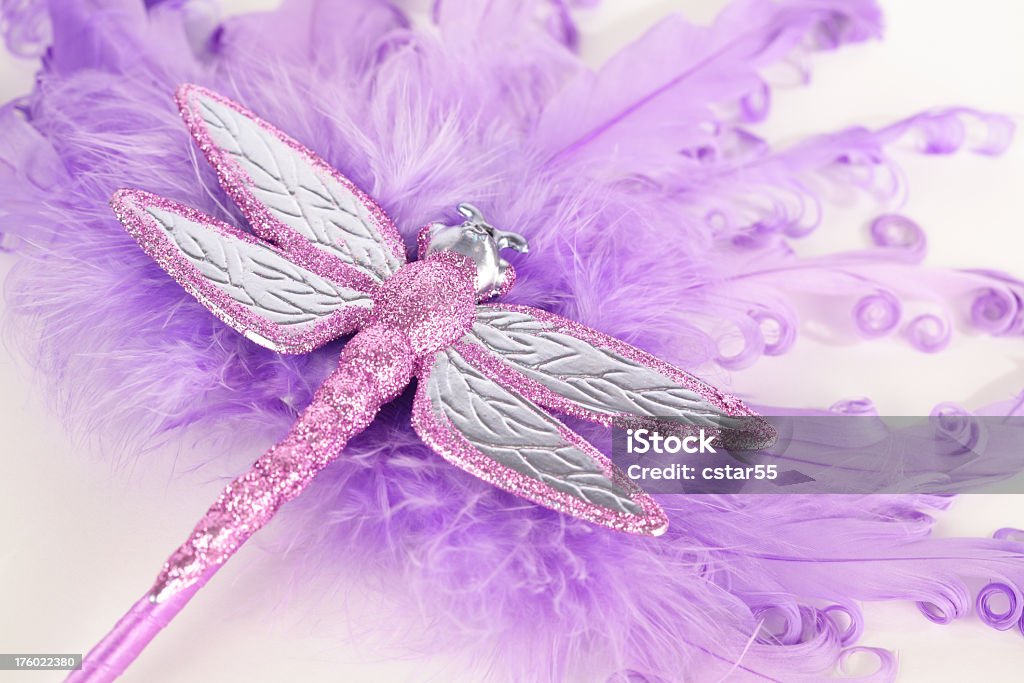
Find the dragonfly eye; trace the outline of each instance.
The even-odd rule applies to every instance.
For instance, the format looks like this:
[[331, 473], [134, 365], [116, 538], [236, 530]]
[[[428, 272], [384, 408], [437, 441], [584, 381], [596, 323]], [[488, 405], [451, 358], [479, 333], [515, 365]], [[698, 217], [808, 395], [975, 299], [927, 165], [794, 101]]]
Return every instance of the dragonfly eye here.
[[481, 300], [504, 293], [514, 281], [514, 268], [499, 255], [502, 249], [512, 249], [521, 253], [527, 253], [528, 247], [526, 239], [520, 235], [496, 229], [488, 223], [477, 208], [468, 204], [459, 204], [458, 211], [466, 220], [460, 225], [446, 225], [435, 223], [422, 230], [418, 238], [421, 258], [429, 258], [430, 254], [441, 252], [450, 252], [460, 254], [471, 259], [477, 268], [476, 285], [477, 293]]

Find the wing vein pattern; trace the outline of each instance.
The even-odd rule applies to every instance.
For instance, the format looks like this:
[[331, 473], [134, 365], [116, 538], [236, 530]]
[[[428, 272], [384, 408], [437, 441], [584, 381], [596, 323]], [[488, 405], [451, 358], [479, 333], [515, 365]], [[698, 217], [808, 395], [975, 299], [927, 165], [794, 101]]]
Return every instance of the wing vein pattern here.
[[468, 341], [481, 347], [505, 364], [546, 389], [593, 413], [612, 417], [620, 415], [650, 417], [672, 422], [715, 427], [729, 427], [736, 421], [695, 391], [656, 369], [624, 356], [612, 349], [598, 346], [570, 334], [526, 312], [481, 305]]
[[378, 230], [369, 207], [325, 169], [317, 167], [298, 150], [266, 127], [225, 103], [208, 95], [198, 97], [198, 113], [212, 142], [227, 154], [249, 178], [249, 189], [257, 201], [264, 205], [273, 218], [304, 237], [314, 246], [331, 254], [359, 269], [379, 282], [396, 272], [403, 263]]
[[319, 320], [346, 306], [371, 307], [373, 302], [367, 294], [335, 284], [305, 269], [291, 263], [282, 256], [261, 245], [223, 236], [208, 227], [162, 208], [148, 207], [147, 211], [200, 273], [233, 300], [247, 307], [264, 319], [283, 326], [302, 326]]
[[456, 350], [448, 349], [437, 353], [430, 369], [426, 393], [435, 422], [448, 424], [481, 454], [501, 465], [587, 503], [628, 515], [640, 515], [643, 511], [627, 492], [612, 480], [592, 456], [566, 437], [567, 428], [528, 399], [488, 378], [462, 358]]

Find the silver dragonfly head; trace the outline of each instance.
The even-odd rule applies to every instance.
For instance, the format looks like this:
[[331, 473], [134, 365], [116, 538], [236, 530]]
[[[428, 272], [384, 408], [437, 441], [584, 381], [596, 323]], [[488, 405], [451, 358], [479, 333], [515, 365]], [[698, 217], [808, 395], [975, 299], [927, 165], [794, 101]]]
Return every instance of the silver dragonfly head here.
[[496, 229], [485, 220], [479, 209], [469, 203], [460, 203], [457, 208], [459, 212], [466, 220], [460, 225], [447, 225], [435, 223], [428, 226], [420, 256], [424, 258], [437, 252], [452, 252], [470, 258], [477, 267], [476, 290], [478, 297], [483, 300], [505, 293], [511, 286], [514, 280], [514, 269], [500, 254], [501, 250], [508, 248], [521, 253], [528, 253], [528, 243], [524, 237], [516, 233]]

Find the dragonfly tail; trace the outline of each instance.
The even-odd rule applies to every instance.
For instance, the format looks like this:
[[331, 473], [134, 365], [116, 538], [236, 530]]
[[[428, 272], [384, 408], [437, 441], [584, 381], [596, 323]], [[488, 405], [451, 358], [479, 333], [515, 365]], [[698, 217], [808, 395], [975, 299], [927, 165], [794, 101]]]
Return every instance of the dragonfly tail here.
[[82, 667], [68, 678], [66, 683], [103, 683], [116, 679], [226, 561], [258, 530], [268, 523], [283, 504], [298, 496], [322, 469], [335, 459], [350, 439], [370, 425], [381, 405], [398, 395], [413, 376], [414, 358], [404, 337], [373, 326], [360, 332], [345, 345], [338, 367], [316, 392], [312, 401], [295, 422], [286, 436], [256, 461], [250, 469], [227, 486], [192, 531], [187, 540], [166, 561], [153, 587], [119, 620], [112, 630], [87, 655]]

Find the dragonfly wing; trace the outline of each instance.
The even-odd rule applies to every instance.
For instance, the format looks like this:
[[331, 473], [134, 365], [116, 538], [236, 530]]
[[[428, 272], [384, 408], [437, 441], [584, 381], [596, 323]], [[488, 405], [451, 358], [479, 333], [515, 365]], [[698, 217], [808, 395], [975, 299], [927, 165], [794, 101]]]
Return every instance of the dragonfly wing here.
[[282, 353], [304, 353], [356, 328], [365, 318], [373, 306], [369, 293], [341, 285], [293, 263], [283, 254], [255, 238], [188, 207], [150, 193], [136, 190], [120, 190], [111, 200], [116, 216], [147, 253], [184, 288], [222, 320], [255, 342]]
[[305, 265], [312, 259], [327, 257], [342, 268], [351, 268], [379, 283], [397, 271], [405, 262], [405, 250], [399, 233], [382, 209], [369, 197], [312, 151], [233, 101], [196, 85], [183, 85], [177, 91], [177, 101], [186, 124], [208, 160], [215, 168], [222, 186], [240, 208], [257, 234], [293, 255], [293, 259]]
[[505, 305], [478, 306], [477, 318], [470, 334], [461, 342], [461, 351], [497, 380], [516, 387], [539, 405], [604, 424], [643, 424], [692, 432], [701, 428], [722, 436], [722, 440], [728, 447], [758, 449], [770, 446], [775, 440], [774, 428], [735, 398], [626, 343], [556, 315], [528, 307]]
[[413, 415], [413, 424], [422, 439], [449, 461], [488, 482], [544, 506], [612, 528], [637, 534], [660, 535], [667, 527], [667, 518], [654, 500], [635, 485], [598, 450], [523, 395], [490, 379], [466, 360], [455, 348], [439, 351], [420, 374]]

